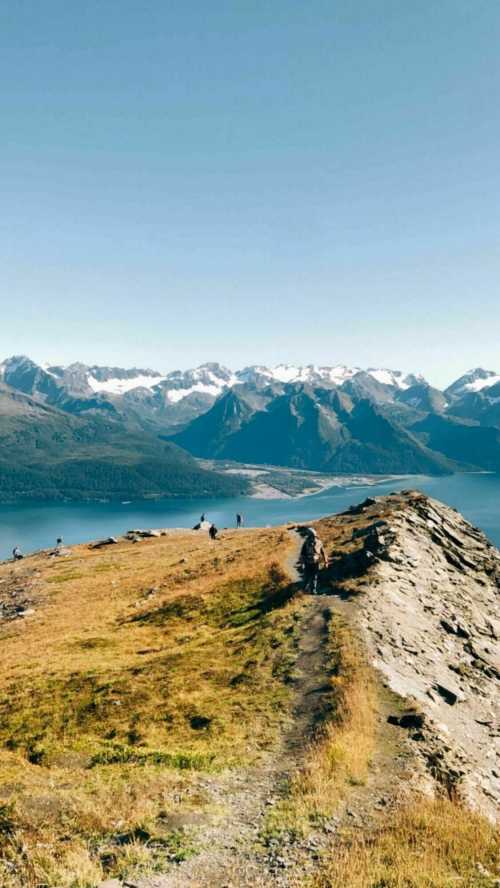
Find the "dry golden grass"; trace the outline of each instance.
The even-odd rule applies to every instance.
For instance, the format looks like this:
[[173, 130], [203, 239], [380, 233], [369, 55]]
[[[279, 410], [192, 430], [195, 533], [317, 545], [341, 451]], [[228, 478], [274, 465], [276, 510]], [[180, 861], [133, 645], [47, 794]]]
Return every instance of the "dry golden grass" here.
[[311, 884], [311, 888], [430, 888], [492, 888], [498, 884], [498, 835], [492, 825], [482, 818], [448, 800], [417, 799], [410, 805], [399, 809], [382, 823], [379, 828], [366, 834], [346, 833], [337, 841], [331, 855], [318, 875]]
[[136, 544], [122, 542], [107, 551], [76, 547], [71, 558], [55, 560], [40, 555], [16, 565], [0, 565], [0, 580], [17, 588], [33, 583], [38, 601], [34, 614], [1, 629], [2, 668], [0, 675], [0, 884], [6, 888], [54, 887], [89, 888], [107, 874], [120, 876], [163, 867], [168, 859], [181, 859], [191, 851], [189, 839], [175, 828], [177, 815], [201, 810], [206, 801], [196, 788], [196, 771], [253, 763], [272, 746], [290, 716], [288, 680], [295, 656], [295, 640], [303, 606], [302, 599], [287, 600], [287, 579], [279, 567], [290, 545], [289, 537], [279, 530], [229, 532], [217, 543], [192, 533], [178, 533]]
[[350, 786], [365, 783], [376, 740], [376, 687], [374, 678], [371, 670], [360, 654], [360, 646], [353, 636], [351, 630], [337, 619], [330, 627], [329, 648], [333, 673], [331, 680], [334, 693], [335, 711], [322, 736], [311, 748], [301, 780], [301, 790], [308, 807], [316, 816], [331, 813]]
[[268, 819], [267, 828], [269, 834], [285, 831], [295, 834], [303, 834], [333, 814], [351, 786], [365, 782], [376, 741], [376, 686], [371, 670], [360, 655], [360, 647], [349, 629], [336, 618], [330, 625], [328, 648], [331, 676], [333, 711], [331, 717], [317, 738], [308, 749], [304, 765], [292, 781], [287, 795], [273, 810]]
[[[92, 888], [104, 875], [124, 877], [163, 869], [169, 860], [182, 860], [193, 852], [190, 835], [179, 827], [210, 804], [198, 779], [200, 772], [255, 763], [275, 746], [290, 718], [290, 683], [305, 600], [287, 598], [287, 580], [280, 569], [290, 546], [289, 536], [279, 530], [229, 532], [218, 543], [188, 532], [98, 551], [78, 546], [70, 558], [51, 561], [41, 555], [16, 565], [0, 565], [1, 589], [30, 587], [36, 599], [34, 614], [0, 629], [0, 888]], [[314, 882], [314, 888], [451, 888], [456, 885], [493, 888], [495, 837], [489, 824], [447, 801], [419, 801], [390, 816], [368, 835], [343, 832]], [[331, 625], [330, 650], [333, 709], [331, 722], [308, 750], [304, 766], [270, 816], [267, 831], [291, 830], [301, 834], [333, 813], [353, 785], [364, 783], [378, 738], [375, 713], [378, 690], [350, 631], [335, 620]], [[350, 527], [340, 528], [330, 518], [319, 526], [327, 545], [349, 547]]]

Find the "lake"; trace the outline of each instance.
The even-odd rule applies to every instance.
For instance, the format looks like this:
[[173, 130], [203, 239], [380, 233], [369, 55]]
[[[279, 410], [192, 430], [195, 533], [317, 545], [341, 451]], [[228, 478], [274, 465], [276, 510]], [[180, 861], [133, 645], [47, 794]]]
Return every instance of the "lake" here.
[[460, 510], [469, 521], [481, 528], [496, 545], [500, 547], [500, 475], [482, 474], [459, 474], [445, 477], [408, 477], [367, 487], [331, 488], [315, 495], [296, 499], [266, 500], [248, 498], [228, 499], [189, 499], [137, 502], [128, 504], [110, 503], [27, 503], [16, 505], [0, 505], [0, 559], [10, 557], [13, 546], [18, 544], [25, 553], [54, 545], [61, 535], [67, 545], [108, 536], [117, 536], [132, 528], [163, 527], [192, 527], [199, 519], [202, 512], [220, 528], [234, 525], [235, 514], [240, 511], [244, 515], [245, 526], [266, 526], [292, 521], [303, 522], [341, 511], [370, 495], [380, 495], [398, 489], [417, 488]]

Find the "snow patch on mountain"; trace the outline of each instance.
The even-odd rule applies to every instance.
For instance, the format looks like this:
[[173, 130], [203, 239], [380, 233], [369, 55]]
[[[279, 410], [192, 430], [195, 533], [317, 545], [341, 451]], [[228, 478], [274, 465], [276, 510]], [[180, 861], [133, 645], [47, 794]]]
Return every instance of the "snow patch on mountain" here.
[[[237, 375], [241, 382], [251, 382], [257, 379], [279, 382], [284, 384], [301, 382], [316, 384], [325, 383], [342, 386], [363, 370], [356, 366], [352, 367], [340, 364], [332, 366], [306, 365], [308, 366], [281, 364], [275, 366], [269, 367], [259, 365], [248, 367], [241, 371]], [[424, 381], [422, 376], [406, 375], [399, 371], [381, 368], [370, 368], [366, 372], [380, 383], [404, 390], [415, 384]]]
[[[74, 363], [66, 366], [45, 364], [37, 365], [24, 356], [14, 356], [0, 364], [0, 379], [13, 377], [15, 373], [37, 368], [57, 381], [59, 385], [73, 392], [84, 392], [107, 396], [122, 396], [135, 390], [146, 389], [153, 393], [161, 393], [165, 401], [175, 404], [196, 393], [216, 398], [237, 384], [264, 385], [278, 383], [282, 385], [300, 383], [315, 385], [334, 385], [340, 387], [357, 375], [363, 372], [359, 367], [340, 364], [330, 366], [285, 364], [271, 366], [255, 365], [234, 372], [217, 363], [207, 363], [185, 371], [176, 370], [163, 375], [151, 369], [129, 369]], [[405, 390], [423, 378], [384, 368], [370, 368], [365, 372], [378, 382], [396, 389]], [[494, 384], [497, 377], [489, 384]]]
[[102, 381], [98, 380], [94, 375], [88, 375], [87, 380], [88, 384], [94, 393], [103, 393], [115, 395], [122, 395], [136, 388], [146, 388], [150, 390], [154, 388], [160, 382], [167, 377], [143, 375], [131, 378], [112, 378]]
[[500, 375], [493, 375], [485, 379], [478, 379], [464, 386], [464, 390], [472, 392], [478, 392], [491, 387], [495, 385], [500, 382]]
[[379, 369], [371, 368], [366, 372], [370, 375], [378, 382], [382, 384], [392, 386], [404, 391], [419, 382], [426, 382], [422, 376], [415, 376], [411, 374], [406, 376], [400, 371], [395, 371], [383, 368]]
[[359, 368], [351, 368], [343, 365], [329, 366], [308, 365], [304, 366], [300, 365], [279, 364], [271, 367], [256, 365], [245, 368], [236, 374], [240, 382], [252, 382], [259, 378], [263, 381], [267, 380], [285, 384], [296, 383], [317, 383], [326, 382], [337, 385], [341, 385], [357, 373], [361, 372]]
[[215, 398], [221, 394], [225, 387], [224, 385], [215, 384], [209, 385], [201, 383], [197, 383], [188, 388], [182, 389], [172, 389], [167, 392], [167, 398], [172, 403], [176, 403], [194, 393], [201, 393], [209, 395]]
[[494, 371], [477, 368], [469, 371], [449, 386], [446, 392], [455, 397], [470, 393], [477, 393], [489, 389], [500, 382], [500, 375]]
[[238, 383], [240, 378], [227, 368], [218, 364], [211, 363], [202, 365], [192, 370], [184, 371], [173, 371], [166, 376], [158, 387], [165, 391], [167, 399], [171, 403], [177, 403], [192, 394], [196, 393], [205, 394], [214, 398], [218, 397], [222, 392]]

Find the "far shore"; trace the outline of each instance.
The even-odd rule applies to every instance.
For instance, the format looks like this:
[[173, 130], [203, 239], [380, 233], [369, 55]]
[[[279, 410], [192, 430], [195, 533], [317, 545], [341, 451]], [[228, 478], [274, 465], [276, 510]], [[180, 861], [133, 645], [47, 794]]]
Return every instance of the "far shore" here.
[[319, 494], [326, 490], [334, 488], [360, 490], [364, 488], [371, 488], [383, 483], [388, 483], [392, 481], [400, 481], [413, 476], [407, 475], [392, 475], [388, 476], [366, 477], [361, 478], [358, 476], [347, 478], [343, 476], [327, 479], [317, 479], [314, 486], [308, 487], [297, 493], [288, 493], [274, 485], [256, 481], [253, 486], [253, 491], [247, 498], [264, 500], [289, 499], [300, 499]]

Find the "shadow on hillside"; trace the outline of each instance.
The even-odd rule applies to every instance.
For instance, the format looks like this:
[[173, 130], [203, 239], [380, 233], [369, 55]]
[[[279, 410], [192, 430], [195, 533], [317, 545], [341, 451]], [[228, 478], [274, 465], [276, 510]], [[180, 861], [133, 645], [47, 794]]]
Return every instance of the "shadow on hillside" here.
[[365, 575], [374, 560], [371, 555], [362, 550], [355, 551], [336, 556], [327, 569], [320, 571], [318, 586], [320, 594], [334, 597], [344, 601], [355, 597], [359, 594], [359, 590], [355, 582]]
[[199, 596], [192, 594], [179, 596], [173, 600], [152, 608], [127, 617], [121, 622], [126, 623], [132, 623], [149, 624], [159, 626], [163, 625], [174, 618], [190, 619], [195, 615], [200, 616], [205, 610], [203, 599]]
[[293, 582], [284, 586], [272, 587], [264, 593], [260, 599], [234, 611], [231, 616], [233, 620], [239, 618], [238, 622], [257, 620], [269, 613], [286, 605], [302, 588], [302, 583], [298, 582]]

